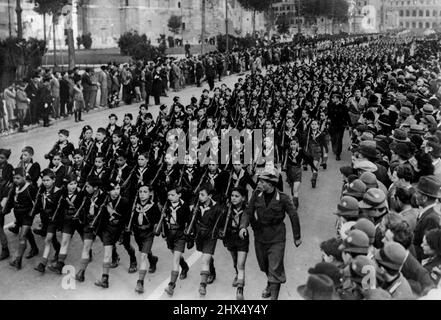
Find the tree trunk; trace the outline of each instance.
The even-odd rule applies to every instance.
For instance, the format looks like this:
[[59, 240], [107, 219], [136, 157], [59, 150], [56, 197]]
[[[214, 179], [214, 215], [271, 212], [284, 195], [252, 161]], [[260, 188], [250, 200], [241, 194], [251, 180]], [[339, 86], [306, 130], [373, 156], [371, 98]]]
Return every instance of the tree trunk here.
[[16, 6], [17, 24], [17, 35], [18, 39], [22, 39], [23, 37], [23, 32], [22, 19], [22, 15], [21, 0], [16, 0]]
[[72, 70], [75, 66], [75, 47], [73, 29], [71, 28], [69, 29], [67, 29], [68, 45], [68, 51], [69, 69]]
[[44, 40], [47, 45], [47, 36], [46, 32], [47, 28], [46, 21], [46, 15], [47, 14], [43, 13], [43, 23], [44, 39]]
[[252, 33], [253, 37], [255, 36], [256, 28], [256, 11], [254, 8], [252, 18]]
[[55, 14], [53, 17], [53, 46], [54, 52], [53, 56], [54, 60], [54, 67], [58, 66], [57, 65], [56, 56], [57, 52], [56, 43], [56, 33]]
[[201, 35], [201, 54], [204, 54], [205, 36], [206, 22], [205, 12], [206, 10], [206, 0], [202, 0], [202, 13], [201, 11], [202, 17]]

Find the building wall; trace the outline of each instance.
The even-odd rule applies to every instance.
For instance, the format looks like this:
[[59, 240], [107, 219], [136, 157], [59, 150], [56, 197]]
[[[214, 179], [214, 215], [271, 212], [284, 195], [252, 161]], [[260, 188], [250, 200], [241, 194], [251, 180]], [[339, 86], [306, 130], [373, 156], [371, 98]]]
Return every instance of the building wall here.
[[[153, 44], [158, 44], [157, 40], [161, 34], [172, 35], [167, 26], [169, 18], [173, 15], [181, 16], [185, 28], [181, 34], [175, 36], [196, 45], [200, 40], [202, 26], [201, 7], [201, 0], [74, 0], [74, 6], [73, 25], [75, 38], [80, 35], [90, 32], [93, 38], [93, 48], [105, 48], [116, 47], [119, 36], [126, 31], [135, 30], [142, 34], [146, 34]], [[229, 32], [236, 36], [242, 36], [252, 32], [252, 12], [243, 9], [236, 0], [228, 0]], [[225, 32], [225, 0], [206, 0], [206, 39]], [[22, 0], [24, 29], [24, 37], [31, 37], [43, 38], [43, 18], [33, 11], [33, 4]], [[8, 7], [7, 0], [0, 0], [0, 38], [8, 37]], [[64, 31], [64, 18], [61, 18], [59, 23], [56, 27], [56, 46], [65, 48]], [[262, 32], [265, 28], [264, 13], [257, 13], [256, 18], [256, 30]], [[13, 35], [16, 35], [16, 27], [15, 0], [10, 0], [11, 20], [13, 27]], [[48, 26], [47, 35], [52, 38], [52, 17], [47, 17]], [[51, 39], [48, 47], [54, 47]]]
[[387, 0], [387, 9], [395, 19], [390, 19], [388, 25], [391, 29], [395, 28], [416, 29], [422, 29], [437, 28], [441, 27], [441, 0]]

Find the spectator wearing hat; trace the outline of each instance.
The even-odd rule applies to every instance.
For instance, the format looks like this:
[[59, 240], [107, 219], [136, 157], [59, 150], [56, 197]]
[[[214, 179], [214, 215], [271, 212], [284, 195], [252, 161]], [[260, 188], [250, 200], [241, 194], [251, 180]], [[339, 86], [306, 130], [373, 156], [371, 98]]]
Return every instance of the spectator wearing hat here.
[[320, 248], [322, 256], [322, 261], [328, 263], [332, 264], [339, 268], [342, 268], [343, 266], [342, 252], [339, 248], [342, 243], [342, 240], [335, 238], [331, 238], [331, 239], [324, 241], [320, 244]]
[[434, 287], [428, 271], [420, 264], [415, 257], [415, 250], [412, 243], [413, 237], [413, 232], [405, 219], [401, 216], [399, 214], [391, 213], [382, 221], [382, 227], [383, 237], [382, 241], [384, 245], [394, 242], [401, 244], [409, 253], [401, 271], [403, 275], [408, 281], [415, 295], [422, 295], [426, 292]]
[[348, 111], [351, 121], [352, 126], [355, 126], [358, 122], [362, 113], [367, 106], [368, 104], [368, 100], [364, 97], [363, 97], [360, 89], [356, 89], [353, 96], [349, 98], [348, 102], [347, 103], [348, 107]]
[[366, 190], [368, 190], [372, 188], [377, 188], [381, 190], [382, 190], [386, 195], [388, 190], [386, 187], [381, 181], [377, 180], [377, 177], [371, 172], [363, 172], [359, 177], [359, 178], [366, 186]]
[[416, 252], [418, 261], [422, 261], [425, 257], [424, 253], [421, 246], [423, 238], [427, 231], [434, 229], [438, 229], [440, 225], [440, 219], [439, 214], [434, 210], [437, 203], [437, 199], [441, 198], [441, 182], [434, 174], [429, 176], [424, 176], [420, 178], [416, 187], [416, 200], [421, 210], [418, 217], [414, 233], [414, 238], [413, 242]]
[[303, 299], [308, 300], [339, 300], [339, 299], [335, 291], [334, 283], [332, 279], [328, 276], [323, 274], [313, 274], [308, 277], [307, 283], [298, 287], [297, 291]]
[[[366, 256], [357, 256], [349, 265], [347, 270], [348, 274], [343, 283], [342, 289], [338, 291], [339, 295], [342, 300], [362, 300], [364, 296], [366, 291], [370, 290], [376, 287], [376, 276], [370, 276], [371, 272], [373, 275], [375, 268], [376, 270], [376, 265], [374, 261]], [[367, 283], [364, 279], [368, 279]]]
[[388, 212], [386, 197], [383, 191], [377, 188], [370, 188], [365, 194], [363, 200], [359, 204], [360, 212], [360, 216], [368, 219], [372, 221], [376, 227], [375, 243], [374, 244], [375, 247], [381, 247], [381, 239], [382, 237], [380, 229], [378, 227], [381, 222], [383, 218]]
[[[355, 156], [359, 163], [361, 161], [366, 161], [370, 162], [376, 166], [377, 170], [370, 170], [368, 171], [374, 173], [378, 180], [382, 182], [385, 186], [389, 186], [390, 182], [389, 178], [387, 174], [387, 170], [384, 166], [379, 163], [378, 154], [376, 147], [376, 142], [365, 141], [361, 143], [360, 142], [360, 146]], [[354, 162], [354, 166], [356, 165]], [[369, 170], [364, 170], [367, 171]]]
[[359, 216], [359, 210], [358, 201], [355, 197], [345, 195], [341, 198], [340, 202], [337, 206], [337, 210], [333, 213], [338, 217], [336, 224], [336, 229], [338, 235], [342, 226], [342, 225], [348, 222], [354, 221], [354, 222], [358, 220]]
[[366, 191], [366, 186], [360, 179], [356, 179], [347, 185], [346, 189], [343, 192], [343, 196], [351, 196], [358, 200], [359, 201], [361, 201]]
[[426, 232], [421, 245], [423, 252], [428, 258], [423, 261], [423, 267], [427, 269], [430, 274], [430, 276], [436, 286], [438, 286], [441, 276], [441, 229], [434, 229]]
[[374, 226], [373, 222], [365, 218], [361, 218], [357, 220], [355, 224], [352, 228], [354, 230], [358, 230], [362, 231], [368, 236], [369, 240], [369, 246], [370, 244], [368, 256], [369, 258], [373, 257], [374, 252], [374, 248], [373, 246], [375, 241], [376, 231], [375, 224]]
[[258, 191], [253, 194], [240, 222], [240, 237], [244, 240], [250, 222], [254, 232], [256, 254], [260, 268], [268, 277], [268, 284], [262, 295], [267, 298], [277, 300], [281, 284], [286, 282], [283, 260], [285, 248], [286, 234], [284, 219], [287, 213], [290, 219], [294, 237], [294, 243], [296, 247], [302, 245], [299, 219], [296, 210], [288, 196], [282, 193], [276, 188], [280, 179], [279, 173], [275, 169], [270, 171], [265, 171], [258, 178]]
[[431, 154], [430, 155], [432, 159], [432, 163], [434, 167], [434, 174], [437, 178], [441, 180], [441, 144], [433, 141], [428, 141], [425, 146], [425, 152], [429, 154]]
[[339, 248], [342, 252], [343, 263], [348, 267], [356, 257], [360, 255], [367, 256], [369, 252], [369, 239], [367, 235], [363, 231], [357, 230], [352, 230], [348, 232], [347, 237], [343, 241]]
[[398, 243], [394, 242], [387, 244], [381, 249], [376, 252], [375, 259], [378, 265], [377, 273], [377, 277], [379, 280], [380, 287], [390, 293], [393, 299], [401, 300], [406, 299], [415, 299], [411, 288], [406, 278], [402, 275], [401, 270], [405, 262], [408, 253], [404, 247]]

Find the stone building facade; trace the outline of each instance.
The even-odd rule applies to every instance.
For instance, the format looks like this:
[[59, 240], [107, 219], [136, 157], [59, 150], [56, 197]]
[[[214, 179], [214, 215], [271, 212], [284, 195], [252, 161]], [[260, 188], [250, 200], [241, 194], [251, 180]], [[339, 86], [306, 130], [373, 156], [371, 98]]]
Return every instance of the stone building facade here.
[[[155, 46], [157, 39], [163, 34], [188, 41], [193, 44], [199, 43], [202, 29], [202, 0], [73, 0], [73, 27], [75, 36], [91, 32], [93, 40], [93, 48], [107, 48], [116, 47], [118, 37], [126, 31], [135, 30], [141, 34], [146, 34]], [[228, 1], [228, 22], [230, 35], [242, 36], [252, 32], [252, 12], [243, 9], [236, 0], [206, 0], [206, 30], [205, 37], [208, 38], [225, 33], [226, 7], [225, 1]], [[23, 20], [25, 24], [24, 37], [34, 36], [43, 39], [43, 18], [33, 11], [33, 5], [26, 1], [22, 1], [23, 13]], [[15, 0], [10, 0], [8, 5], [8, 0], [0, 0], [0, 37], [8, 36], [9, 9], [14, 36], [16, 33]], [[173, 34], [167, 26], [169, 18], [174, 15], [182, 18], [182, 30], [177, 34]], [[59, 23], [56, 27], [56, 39], [58, 47], [65, 47], [64, 38], [64, 18], [61, 18]], [[256, 31], [265, 31], [265, 20], [263, 14], [256, 14]], [[52, 18], [48, 17], [47, 35], [52, 42]], [[53, 47], [50, 42], [49, 47]]]

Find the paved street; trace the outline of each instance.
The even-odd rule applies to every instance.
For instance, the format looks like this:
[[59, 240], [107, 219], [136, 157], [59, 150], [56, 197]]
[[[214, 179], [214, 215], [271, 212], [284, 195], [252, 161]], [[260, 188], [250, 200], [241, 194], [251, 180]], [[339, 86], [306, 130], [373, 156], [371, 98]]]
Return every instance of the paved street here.
[[[171, 266], [171, 255], [167, 249], [164, 239], [156, 237], [152, 252], [159, 257], [158, 267], [155, 275], [148, 274], [145, 280], [145, 294], [137, 295], [134, 290], [139, 274], [128, 274], [128, 257], [123, 247], [119, 245], [118, 250], [121, 257], [121, 265], [110, 272], [110, 288], [106, 290], [96, 287], [93, 283], [101, 276], [102, 266], [102, 245], [98, 239], [93, 248], [94, 259], [87, 269], [85, 283], [76, 283], [75, 291], [62, 289], [62, 277], [48, 271], [43, 276], [33, 269], [39, 262], [39, 257], [23, 261], [23, 269], [17, 272], [9, 267], [9, 261], [0, 262], [0, 299], [136, 299], [169, 299], [163, 291], [168, 282]], [[287, 244], [285, 256], [285, 265], [287, 276], [287, 283], [281, 288], [280, 299], [299, 299], [296, 288], [306, 281], [308, 268], [320, 260], [319, 243], [333, 236], [334, 217], [332, 213], [338, 201], [341, 183], [339, 167], [349, 162], [349, 155], [346, 151], [341, 162], [336, 162], [331, 155], [327, 171], [320, 170], [317, 189], [312, 190], [310, 182], [311, 172], [304, 172], [303, 183], [300, 194], [300, 208], [299, 212], [304, 242], [300, 248], [295, 248], [290, 224], [287, 222]], [[28, 133], [11, 136], [0, 139], [0, 147], [7, 147], [13, 149], [10, 161], [15, 166], [18, 162], [21, 148], [26, 145], [32, 145], [36, 151], [35, 159], [44, 167], [48, 166], [43, 154], [49, 151], [56, 139], [58, 130], [62, 128], [68, 129], [71, 134], [70, 140], [77, 146], [81, 127], [87, 124], [95, 129], [107, 124], [109, 114], [116, 113], [121, 121], [124, 113], [131, 112], [136, 119], [138, 104], [84, 115], [85, 122], [78, 125], [71, 120], [59, 122], [50, 128], [39, 128]], [[215, 256], [215, 264], [218, 277], [213, 284], [208, 286], [206, 299], [235, 299], [235, 289], [231, 285], [234, 275], [231, 256], [220, 241], [218, 243]], [[186, 252], [185, 256], [191, 266], [188, 278], [183, 281], [178, 280], [173, 299], [199, 299], [198, 289], [200, 280], [200, 261], [198, 253], [194, 249]], [[260, 294], [266, 284], [266, 278], [258, 268], [253, 245], [251, 244], [249, 257], [246, 266], [245, 299], [260, 299]], [[75, 235], [66, 264], [79, 267], [81, 243], [79, 236]], [[189, 88], [178, 93], [183, 104], [187, 105], [192, 95], [199, 98], [202, 88]], [[10, 248], [15, 251], [17, 244], [17, 236], [7, 232], [10, 242]], [[239, 76], [230, 76], [224, 81], [228, 86], [232, 86]], [[162, 102], [170, 105], [175, 93], [169, 92], [169, 98], [162, 98]], [[158, 107], [151, 107], [150, 110], [155, 118], [158, 113]], [[36, 236], [40, 248], [44, 247], [42, 238]], [[6, 217], [6, 225], [14, 219], [11, 214]]]

